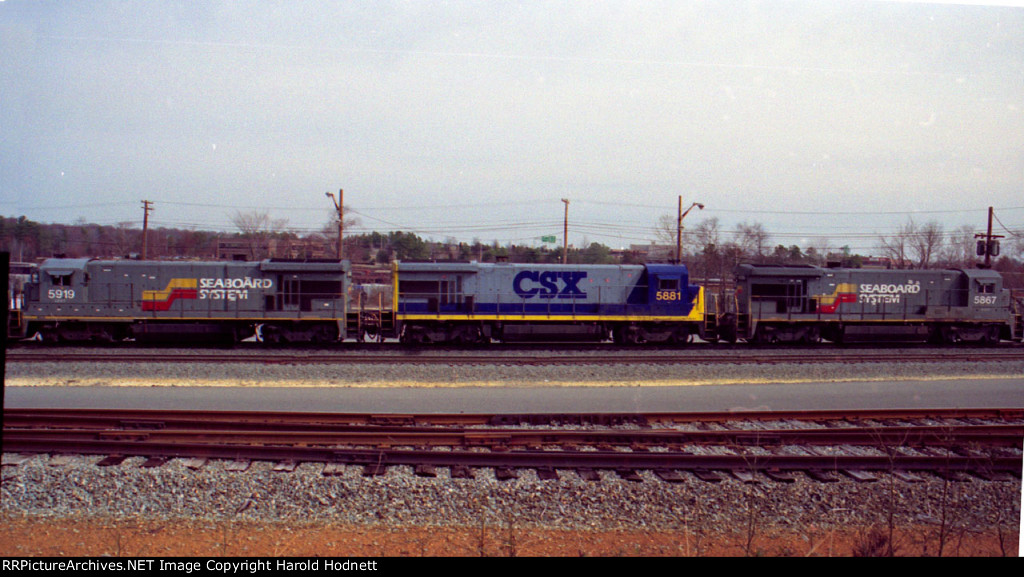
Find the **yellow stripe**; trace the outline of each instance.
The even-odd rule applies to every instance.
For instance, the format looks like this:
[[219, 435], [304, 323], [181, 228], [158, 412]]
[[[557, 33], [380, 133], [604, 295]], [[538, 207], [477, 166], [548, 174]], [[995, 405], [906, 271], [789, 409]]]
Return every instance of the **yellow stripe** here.
[[399, 301], [399, 280], [398, 261], [393, 261], [392, 264], [393, 290], [393, 294], [392, 307], [397, 309]]
[[680, 322], [685, 321], [697, 322], [702, 319], [697, 318], [677, 316], [623, 316], [601, 315], [581, 316], [561, 315], [449, 315], [397, 315], [398, 320], [408, 321], [413, 320], [440, 320], [444, 321], [459, 320], [479, 321], [483, 320], [496, 321], [571, 321], [575, 322], [606, 321]]
[[825, 306], [829, 306], [834, 304], [840, 293], [851, 294], [857, 294], [857, 285], [852, 283], [841, 283], [837, 285], [835, 290], [830, 294], [813, 295], [810, 297], [819, 299], [819, 304]]
[[192, 279], [176, 278], [169, 281], [167, 287], [163, 290], [144, 290], [142, 293], [142, 301], [157, 301], [162, 302], [168, 300], [175, 289], [197, 289], [197, 280], [193, 278]]
[[531, 314], [454, 314], [450, 313], [440, 314], [397, 314], [396, 318], [403, 321], [418, 320], [429, 320], [452, 321], [460, 320], [479, 321], [535, 321], [539, 320], [550, 321], [567, 321], [576, 322], [599, 321], [630, 322], [703, 322], [705, 309], [704, 289], [701, 287], [690, 314], [684, 316], [678, 315], [610, 315], [554, 314], [535, 313]]

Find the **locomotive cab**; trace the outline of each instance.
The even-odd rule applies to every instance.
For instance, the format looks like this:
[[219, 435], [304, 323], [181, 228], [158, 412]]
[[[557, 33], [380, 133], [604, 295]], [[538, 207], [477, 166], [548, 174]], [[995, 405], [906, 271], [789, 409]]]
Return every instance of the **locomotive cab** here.
[[86, 267], [90, 259], [50, 259], [42, 264], [37, 271], [33, 272], [31, 279], [26, 288], [28, 299], [34, 302], [44, 302], [53, 304], [58, 311], [69, 305], [88, 302], [88, 280], [89, 276]]
[[685, 266], [678, 265], [647, 265], [647, 302], [653, 311], [663, 313], [680, 312], [684, 314], [689, 313], [701, 291], [701, 287], [688, 284], [688, 272]]

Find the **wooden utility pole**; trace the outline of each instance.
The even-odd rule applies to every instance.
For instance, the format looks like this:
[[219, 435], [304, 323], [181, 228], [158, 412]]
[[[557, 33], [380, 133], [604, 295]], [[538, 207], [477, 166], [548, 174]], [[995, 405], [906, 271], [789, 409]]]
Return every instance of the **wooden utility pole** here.
[[681, 249], [682, 241], [681, 243], [682, 221], [682, 197], [680, 194], [678, 198], [677, 223], [677, 236], [675, 260], [675, 264], [681, 264]]
[[152, 202], [147, 200], [143, 200], [142, 205], [144, 210], [143, 233], [142, 260], [146, 260], [148, 251], [148, 219], [149, 213], [152, 209]]
[[562, 201], [565, 205], [564, 219], [563, 242], [563, 252], [562, 263], [567, 264], [568, 224], [568, 214], [569, 200], [564, 198], [563, 197]]
[[335, 199], [333, 194], [329, 192], [325, 193], [327, 197], [331, 199], [334, 204], [338, 214], [338, 229], [337, 252], [339, 261], [343, 259], [343, 222], [344, 218], [343, 199], [343, 189], [339, 189], [339, 198]]
[[987, 234], [975, 234], [975, 238], [983, 238], [986, 240], [978, 242], [977, 251], [977, 256], [984, 256], [984, 262], [980, 268], [991, 269], [991, 257], [1000, 255], [999, 243], [996, 239], [1004, 238], [1004, 235], [993, 235], [992, 232], [994, 215], [994, 211], [993, 207], [989, 207], [988, 213]]

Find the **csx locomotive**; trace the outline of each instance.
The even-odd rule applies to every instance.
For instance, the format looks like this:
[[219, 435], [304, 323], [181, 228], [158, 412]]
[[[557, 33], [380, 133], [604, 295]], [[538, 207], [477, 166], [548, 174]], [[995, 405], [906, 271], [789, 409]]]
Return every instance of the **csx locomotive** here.
[[268, 343], [317, 342], [394, 338], [410, 343], [477, 343], [525, 341], [611, 341], [622, 344], [685, 343], [696, 337], [707, 341], [798, 342], [907, 339], [943, 342], [1021, 340], [1022, 317], [998, 273], [988, 270], [881, 270], [759, 265], [741, 265], [736, 269], [734, 289], [714, 294], [691, 281], [684, 265], [556, 265], [494, 263], [394, 262], [388, 298], [369, 299], [352, 282], [348, 261], [301, 261], [219, 262], [51, 259], [40, 264], [25, 287], [23, 308], [13, 316], [14, 337], [36, 337], [48, 342], [147, 340], [193, 342], [205, 338], [234, 341], [252, 338]]
[[603, 340], [610, 338], [619, 343], [685, 342], [693, 335], [702, 334], [705, 320], [704, 289], [690, 284], [686, 267], [681, 265], [565, 265], [454, 263], [398, 263], [394, 268], [395, 298], [395, 317], [403, 339], [412, 342], [468, 342], [543, 340]]

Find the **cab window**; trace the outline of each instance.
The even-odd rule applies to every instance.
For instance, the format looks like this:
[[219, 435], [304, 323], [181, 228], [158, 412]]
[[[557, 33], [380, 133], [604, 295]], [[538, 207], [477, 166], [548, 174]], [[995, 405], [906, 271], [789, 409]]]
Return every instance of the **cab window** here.
[[678, 278], [660, 278], [658, 282], [658, 291], [672, 291], [679, 290], [679, 282], [680, 282]]

